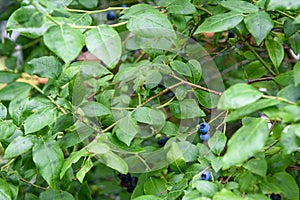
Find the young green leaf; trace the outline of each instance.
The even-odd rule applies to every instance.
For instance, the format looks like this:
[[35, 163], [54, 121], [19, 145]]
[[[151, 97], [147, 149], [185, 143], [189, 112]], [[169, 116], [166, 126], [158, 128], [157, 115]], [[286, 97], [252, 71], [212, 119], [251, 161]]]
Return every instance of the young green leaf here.
[[219, 14], [212, 16], [206, 19], [197, 29], [194, 34], [194, 35], [199, 33], [206, 32], [219, 32], [228, 30], [233, 28], [239, 24], [243, 19], [244, 18], [242, 13], [236, 12], [231, 11], [231, 12]]
[[0, 104], [0, 120], [5, 119], [7, 115], [7, 109], [1, 102]]
[[267, 122], [263, 119], [258, 118], [249, 119], [246, 124], [243, 125], [239, 130], [234, 133], [232, 137], [229, 141], [227, 150], [222, 160], [223, 162], [223, 169], [227, 169], [232, 166], [240, 164], [252, 156], [261, 151], [265, 144], [267, 140], [269, 134], [269, 130], [267, 124]]
[[13, 194], [12, 196], [12, 191], [9, 186], [9, 184], [2, 178], [0, 178], [0, 199], [6, 200], [10, 200], [14, 199], [12, 198]]
[[63, 164], [64, 158], [63, 153], [58, 144], [55, 140], [50, 139], [40, 138], [40, 139], [36, 141], [33, 147], [32, 152], [33, 156], [33, 160], [39, 171], [42, 176], [50, 186], [51, 188], [55, 189]]
[[249, 14], [245, 17], [244, 21], [246, 26], [249, 31], [253, 36], [255, 40], [257, 45], [259, 45], [266, 37], [273, 27], [274, 25], [274, 23], [268, 13], [267, 13], [263, 11], [259, 11], [259, 12]]
[[53, 26], [47, 30], [47, 31], [44, 36], [44, 42], [46, 46], [64, 61], [64, 62], [69, 63], [75, 59], [78, 56], [82, 49], [84, 42], [83, 36], [79, 29], [74, 29], [66, 25], [62, 25], [64, 26]]
[[253, 103], [259, 99], [263, 94], [256, 89], [252, 86], [244, 83], [239, 83], [232, 86], [223, 93], [218, 103], [218, 108], [221, 109], [235, 109]]
[[94, 29], [92, 29], [86, 32], [86, 36], [85, 40], [87, 47], [92, 54], [94, 55], [106, 65], [109, 69], [113, 69], [115, 67], [119, 60], [121, 56], [122, 52], [122, 46], [120, 37], [117, 31], [115, 31], [112, 27], [103, 24], [103, 25], [98, 26]]
[[273, 39], [267, 39], [266, 41], [266, 45], [269, 55], [270, 58], [275, 67], [278, 68], [283, 60], [284, 56], [284, 49], [282, 45], [282, 44], [277, 41]]
[[293, 72], [295, 84], [296, 88], [298, 86], [300, 82], [300, 77], [299, 79], [300, 75], [300, 61], [296, 61], [298, 62], [294, 65]]
[[83, 180], [86, 174], [87, 173], [88, 173], [93, 166], [93, 163], [91, 159], [92, 158], [88, 158], [85, 162], [81, 169], [76, 173], [76, 178], [80, 181], [78, 182], [83, 183]]
[[174, 60], [176, 61], [172, 61], [170, 64], [173, 70], [178, 73], [184, 76], [191, 77], [192, 77], [192, 73], [190, 67], [186, 64], [180, 61]]

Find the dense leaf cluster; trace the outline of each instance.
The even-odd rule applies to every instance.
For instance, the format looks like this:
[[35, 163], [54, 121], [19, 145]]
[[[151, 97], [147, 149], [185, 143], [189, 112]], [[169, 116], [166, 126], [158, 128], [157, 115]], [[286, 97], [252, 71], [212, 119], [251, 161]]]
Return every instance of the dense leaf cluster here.
[[259, 200], [279, 198], [293, 200], [299, 200], [300, 168], [299, 154], [300, 140], [300, 63], [299, 59], [300, 49], [300, 1], [290, 0], [226, 0], [156, 0], [150, 1], [66, 0], [43, 0], [1, 1], [1, 23], [6, 21], [5, 29], [12, 37], [3, 36], [0, 46], [0, 145], [1, 158], [0, 199], [6, 200], [17, 199], [66, 200], [79, 199], [126, 199], [143, 200], [178, 199], [189, 200], [198, 199], [229, 200], [236, 199]]

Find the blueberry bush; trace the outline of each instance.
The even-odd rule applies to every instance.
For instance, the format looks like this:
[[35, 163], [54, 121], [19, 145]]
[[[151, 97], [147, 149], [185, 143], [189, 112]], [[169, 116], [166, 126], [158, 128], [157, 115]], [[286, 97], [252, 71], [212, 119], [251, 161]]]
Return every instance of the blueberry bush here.
[[129, 0], [125, 1], [93, 0], [0, 0], [1, 39], [0, 56], [0, 200], [54, 200], [94, 199], [173, 200], [177, 199], [188, 200], [259, 200], [276, 199], [299, 200], [300, 172], [300, 61], [300, 0]]

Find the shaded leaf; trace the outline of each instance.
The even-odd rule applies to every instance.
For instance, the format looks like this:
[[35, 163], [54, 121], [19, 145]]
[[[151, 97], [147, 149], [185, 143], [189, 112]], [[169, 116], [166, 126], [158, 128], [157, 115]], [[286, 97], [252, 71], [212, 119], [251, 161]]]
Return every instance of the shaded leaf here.
[[222, 1], [220, 4], [224, 7], [230, 10], [242, 13], [255, 13], [259, 11], [259, 8], [256, 6], [250, 3], [244, 1], [240, 1], [230, 0], [228, 1]]
[[283, 60], [284, 56], [284, 49], [282, 45], [282, 44], [277, 41], [273, 39], [267, 39], [265, 45], [266, 43], [266, 45], [269, 55], [270, 58], [275, 67], [278, 68]]
[[19, 136], [13, 140], [8, 146], [5, 150], [4, 157], [6, 159], [12, 158], [23, 154], [24, 153], [28, 151], [33, 147], [35, 140], [35, 138], [31, 136]]
[[252, 156], [261, 151], [265, 144], [269, 134], [269, 130], [266, 121], [262, 119], [258, 118], [251, 118], [253, 119], [248, 119], [247, 123], [242, 126], [239, 130], [235, 132], [229, 141], [227, 150], [222, 160], [223, 162], [223, 168], [226, 169], [230, 167], [235, 165], [240, 164]]
[[194, 99], [185, 99], [182, 101], [175, 101], [170, 104], [170, 109], [172, 113], [176, 118], [181, 119], [188, 119], [192, 118], [205, 116], [205, 113], [200, 109], [198, 105]]
[[7, 101], [13, 100], [17, 96], [21, 94], [24, 94], [24, 96], [28, 95], [29, 91], [31, 90], [31, 86], [29, 84], [21, 82], [13, 82], [3, 87], [5, 88], [0, 89], [0, 100]]
[[137, 121], [143, 123], [154, 125], [163, 125], [165, 122], [165, 116], [163, 112], [159, 110], [151, 108], [145, 107], [141, 107], [134, 112], [133, 116], [136, 120]]
[[42, 176], [50, 186], [50, 187], [54, 189], [56, 188], [57, 180], [58, 182], [60, 172], [63, 165], [64, 158], [63, 153], [58, 144], [55, 140], [49, 139], [45, 139], [41, 138], [40, 140], [36, 141], [34, 146], [33, 147], [32, 152], [33, 156], [33, 160], [39, 171]]

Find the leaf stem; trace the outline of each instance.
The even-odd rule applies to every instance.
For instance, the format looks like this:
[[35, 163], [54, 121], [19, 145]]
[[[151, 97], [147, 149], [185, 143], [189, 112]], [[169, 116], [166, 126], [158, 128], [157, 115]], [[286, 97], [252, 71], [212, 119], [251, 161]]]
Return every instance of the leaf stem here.
[[102, 13], [105, 12], [117, 10], [124, 10], [129, 8], [127, 7], [110, 7], [105, 9], [97, 10], [89, 11], [87, 10], [73, 9], [65, 7], [64, 9], [71, 12], [76, 12], [90, 14]]
[[295, 20], [296, 18], [280, 10], [276, 10], [276, 12], [277, 12], [292, 19]]
[[214, 14], [205, 8], [201, 6], [197, 5], [195, 5], [196, 8], [205, 12], [211, 16]]
[[276, 96], [262, 95], [263, 98], [270, 99], [278, 100], [289, 104], [296, 105], [298, 105], [296, 103], [283, 98]]
[[204, 91], [220, 96], [222, 95], [222, 92], [220, 92], [210, 89], [206, 88], [202, 86], [191, 83], [180, 78], [174, 75], [171, 77], [173, 77], [178, 80], [179, 80], [184, 84], [191, 86], [195, 88], [197, 88]]
[[268, 66], [268, 65], [262, 58], [255, 50], [247, 41], [246, 43], [247, 47], [254, 53], [257, 58], [270, 73], [274, 76], [278, 75]]
[[20, 177], [20, 180], [25, 183], [37, 188], [44, 190], [48, 190], [48, 188], [43, 187], [30, 182], [30, 181], [25, 180], [24, 178]]

